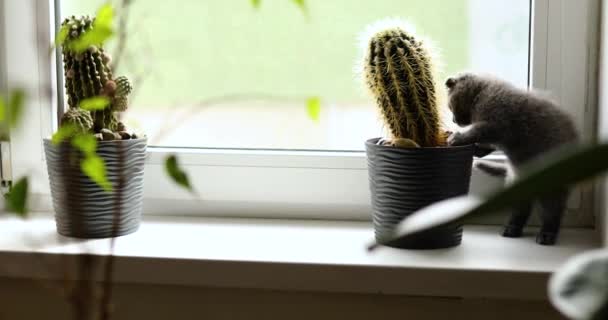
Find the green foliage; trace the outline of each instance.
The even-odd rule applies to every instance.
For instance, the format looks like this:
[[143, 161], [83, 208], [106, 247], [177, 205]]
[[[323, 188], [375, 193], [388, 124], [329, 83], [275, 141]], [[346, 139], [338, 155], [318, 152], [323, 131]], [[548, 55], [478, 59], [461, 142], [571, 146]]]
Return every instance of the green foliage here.
[[365, 81], [375, 99], [386, 126], [390, 131], [393, 139], [400, 138], [410, 139], [424, 147], [433, 147], [445, 144], [445, 137], [441, 129], [432, 56], [424, 42], [400, 26], [391, 26], [374, 34], [369, 41], [363, 64], [364, 75]]
[[[291, 0], [292, 2], [293, 3], [299, 7], [302, 12], [307, 13], [306, 2], [305, 0]], [[253, 8], [258, 9], [260, 8], [261, 4], [261, 0], [250, 0], [250, 3]]]
[[96, 97], [87, 98], [80, 101], [80, 108], [84, 110], [91, 111], [96, 111], [106, 109], [110, 104], [110, 100], [108, 97], [102, 96], [94, 96]]
[[24, 104], [26, 95], [24, 90], [20, 89], [16, 89], [11, 92], [10, 98], [8, 102], [8, 121], [10, 127], [15, 127], [18, 123], [22, 116], [25, 103]]
[[111, 183], [108, 181], [104, 160], [96, 154], [97, 144], [97, 140], [92, 134], [80, 134], [73, 137], [71, 141], [72, 146], [78, 149], [83, 153], [84, 157], [81, 163], [81, 170], [86, 175], [94, 182], [106, 191], [110, 192], [112, 189]]
[[588, 179], [602, 173], [608, 169], [608, 144], [604, 144], [583, 146], [567, 150], [562, 150], [543, 157], [542, 161], [535, 162], [522, 171], [525, 173], [506, 189], [496, 192], [484, 201], [473, 196], [458, 197], [438, 202], [420, 210], [405, 218], [398, 226], [393, 238], [387, 241], [397, 241], [401, 238], [408, 237], [438, 226], [447, 224], [467, 218], [473, 218], [491, 214], [495, 212], [513, 207], [518, 204], [530, 201], [541, 196]]
[[11, 186], [10, 190], [5, 196], [5, 203], [7, 211], [12, 212], [22, 217], [26, 216], [28, 212], [27, 207], [27, 201], [29, 185], [28, 178], [24, 177], [19, 180]]
[[113, 21], [114, 13], [114, 9], [110, 3], [105, 3], [97, 12], [96, 17], [91, 27], [86, 30], [76, 38], [68, 42], [68, 45], [71, 50], [77, 53], [82, 53], [92, 46], [103, 46], [104, 43], [114, 35]]
[[165, 171], [169, 176], [175, 183], [193, 193], [193, 189], [188, 177], [184, 170], [180, 167], [176, 155], [169, 155], [165, 160]]
[[61, 126], [52, 138], [52, 143], [56, 145], [69, 139], [72, 146], [81, 151], [83, 155], [83, 158], [81, 162], [81, 170], [86, 175], [94, 182], [106, 191], [110, 192], [112, 189], [111, 183], [108, 181], [106, 169], [103, 159], [96, 154], [97, 144], [97, 140], [93, 135], [84, 133], [75, 124], [66, 124]]
[[9, 94], [8, 99], [0, 95], [0, 140], [8, 140], [9, 129], [17, 126], [22, 117], [25, 104], [26, 94], [23, 89], [13, 89]]
[[90, 112], [82, 109], [75, 108], [71, 108], [63, 114], [60, 122], [62, 126], [69, 125], [73, 126], [77, 129], [79, 133], [85, 133], [90, 132], [93, 128], [93, 119]]
[[62, 124], [57, 131], [53, 135], [51, 140], [54, 145], [58, 145], [64, 141], [70, 138], [80, 131], [78, 127], [76, 125], [69, 123], [65, 124]]
[[250, 0], [251, 5], [256, 9], [258, 9], [259, 8], [261, 4], [261, 0]]
[[82, 160], [81, 164], [81, 168], [82, 172], [103, 189], [108, 192], [112, 192], [112, 185], [108, 180], [106, 171], [105, 164], [102, 158], [97, 155], [93, 153], [87, 156]]
[[307, 99], [306, 104], [308, 117], [312, 120], [316, 122], [320, 121], [321, 103], [321, 99], [318, 97], [312, 97]]
[[59, 30], [56, 36], [55, 41], [55, 46], [61, 46], [65, 43], [68, 38], [70, 30], [70, 27], [67, 25], [62, 25]]
[[97, 141], [95, 137], [91, 135], [85, 134], [77, 135], [72, 138], [71, 144], [82, 152], [87, 156], [94, 155], [96, 151], [97, 145]]
[[298, 6], [301, 10], [305, 12], [306, 10], [306, 4], [305, 0], [292, 0], [292, 2]]
[[10, 97], [7, 99], [0, 97], [0, 123], [8, 124], [9, 127], [15, 127], [21, 119], [25, 102], [26, 95], [24, 89], [15, 89], [10, 92]]

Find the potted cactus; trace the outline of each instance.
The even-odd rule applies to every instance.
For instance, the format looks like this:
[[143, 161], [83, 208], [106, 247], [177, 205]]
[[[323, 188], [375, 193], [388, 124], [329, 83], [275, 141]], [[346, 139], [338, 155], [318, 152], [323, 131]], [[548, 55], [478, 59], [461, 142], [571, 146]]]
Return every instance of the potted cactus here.
[[376, 242], [390, 246], [411, 249], [429, 249], [451, 247], [461, 244], [462, 226], [457, 224], [436, 228], [415, 236], [390, 242], [397, 223], [410, 214], [432, 203], [451, 197], [468, 193], [474, 146], [447, 147], [448, 132], [442, 128], [438, 103], [438, 93], [441, 88], [437, 85], [432, 52], [427, 43], [412, 33], [411, 28], [399, 22], [379, 23], [369, 31], [369, 35], [363, 38], [365, 50], [361, 69], [364, 81], [375, 100], [387, 129], [390, 133], [389, 137], [369, 139], [366, 145]]
[[124, 125], [118, 121], [117, 114], [128, 108], [128, 96], [132, 89], [127, 77], [114, 77], [110, 57], [104, 50], [101, 43], [80, 48], [82, 38], [95, 27], [95, 19], [88, 17], [73, 17], [63, 20], [60, 31], [65, 32], [61, 46], [63, 58], [65, 86], [68, 106], [60, 121], [60, 133], [63, 129], [62, 138], [44, 140], [45, 153], [58, 232], [63, 235], [84, 238], [102, 238], [127, 234], [138, 230], [143, 200], [143, 176], [147, 142], [146, 138], [127, 131]]

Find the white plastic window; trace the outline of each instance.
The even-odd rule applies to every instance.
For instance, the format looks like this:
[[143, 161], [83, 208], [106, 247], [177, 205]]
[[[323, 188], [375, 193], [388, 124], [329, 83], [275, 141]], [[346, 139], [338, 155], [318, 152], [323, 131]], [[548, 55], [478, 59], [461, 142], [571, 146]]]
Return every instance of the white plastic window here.
[[[124, 117], [130, 126], [140, 128], [150, 136], [152, 145], [171, 147], [276, 149], [301, 150], [363, 150], [364, 140], [382, 135], [382, 126], [372, 99], [368, 97], [361, 82], [356, 79], [353, 70], [360, 54], [357, 36], [369, 25], [387, 17], [401, 18], [411, 23], [421, 35], [432, 39], [440, 57], [436, 63], [442, 66], [437, 81], [442, 83], [447, 76], [463, 70], [474, 70], [496, 74], [523, 87], [528, 85], [528, 69], [530, 0], [431, 0], [397, 1], [307, 0], [304, 12], [291, 1], [263, 1], [257, 10], [247, 0], [211, 1], [180, 1], [179, 5], [163, 0], [133, 1], [129, 18], [127, 62], [120, 71], [142, 81], [136, 85], [137, 94], [131, 109]], [[103, 0], [60, 0], [62, 16], [93, 14]], [[319, 118], [309, 116], [306, 100], [312, 97], [320, 98]]]
[[[402, 16], [417, 25], [418, 31], [434, 39], [442, 50], [444, 70], [438, 79], [462, 70], [470, 70], [494, 73], [517, 84], [549, 91], [576, 120], [586, 137], [594, 136], [597, 30], [599, 1], [540, 0], [376, 1], [332, 1], [308, 0], [305, 14], [289, 1], [266, 1], [255, 11], [247, 0], [174, 2], [147, 0], [134, 2], [130, 27], [133, 47], [119, 72], [137, 78], [143, 73], [145, 81], [137, 83], [138, 92], [127, 118], [131, 125], [145, 131], [151, 139], [150, 156], [146, 169], [144, 210], [148, 214], [178, 214], [345, 219], [370, 219], [370, 209], [365, 156], [361, 150], [365, 139], [383, 134], [374, 106], [354, 78], [353, 68], [357, 55], [356, 35], [369, 23], [387, 16]], [[24, 86], [30, 91], [26, 124], [11, 134], [14, 175], [31, 174], [35, 209], [51, 210], [41, 140], [50, 134], [54, 122], [56, 95], [62, 96], [54, 81], [61, 76], [48, 52], [48, 45], [54, 37], [55, 15], [93, 14], [100, 1], [88, 0], [66, 0], [48, 1], [2, 1], [0, 72], [8, 87]], [[194, 198], [173, 185], [165, 176], [162, 160], [167, 153], [177, 153], [202, 198]], [[578, 226], [592, 225], [590, 190], [581, 190], [572, 200], [566, 224]], [[471, 187], [473, 193], [489, 192], [502, 183], [475, 172]], [[322, 106], [317, 122], [308, 115], [306, 99], [319, 96]], [[169, 123], [170, 130], [159, 134], [165, 122]], [[496, 218], [482, 223], [500, 223], [502, 219]], [[199, 101], [207, 101], [203, 108], [197, 105]], [[54, 91], [46, 92], [49, 82]]]

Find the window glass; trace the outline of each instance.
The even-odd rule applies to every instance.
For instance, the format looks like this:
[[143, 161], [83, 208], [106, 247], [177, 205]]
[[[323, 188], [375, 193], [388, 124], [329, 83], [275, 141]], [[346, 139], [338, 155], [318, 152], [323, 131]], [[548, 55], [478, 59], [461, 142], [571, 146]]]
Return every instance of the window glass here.
[[[447, 76], [461, 71], [470, 70], [492, 73], [522, 86], [527, 86], [530, 7], [530, 0], [330, 0], [306, 0], [304, 11], [292, 1], [262, 0], [258, 9], [254, 8], [250, 0], [182, 0], [176, 1], [146, 0], [132, 2], [128, 26], [128, 48], [116, 74], [129, 76], [134, 82], [135, 90], [130, 109], [123, 116], [128, 126], [148, 135], [151, 145], [177, 147], [342, 150], [362, 150], [366, 139], [383, 135], [383, 129], [373, 101], [366, 93], [360, 81], [356, 80], [353, 70], [359, 55], [357, 36], [371, 23], [387, 17], [400, 17], [415, 25], [418, 32], [434, 40], [440, 52], [443, 67], [437, 80], [442, 82]], [[61, 16], [93, 14], [103, 0], [60, 0]], [[321, 103], [317, 115], [311, 115], [310, 103], [316, 96]]]

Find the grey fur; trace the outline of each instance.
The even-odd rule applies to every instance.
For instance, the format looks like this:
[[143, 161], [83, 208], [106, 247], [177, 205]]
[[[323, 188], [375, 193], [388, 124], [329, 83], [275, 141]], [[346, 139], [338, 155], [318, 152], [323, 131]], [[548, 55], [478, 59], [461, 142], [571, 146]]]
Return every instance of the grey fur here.
[[[469, 130], [453, 134], [448, 141], [450, 145], [489, 144], [504, 152], [509, 160], [516, 177], [523, 165], [535, 160], [547, 152], [579, 142], [579, 135], [571, 118], [551, 101], [536, 93], [519, 89], [508, 83], [495, 78], [466, 73], [447, 80], [449, 106], [454, 116], [454, 122], [462, 127], [470, 126]], [[550, 245], [555, 243], [563, 215], [565, 211], [569, 190], [565, 189], [537, 200], [542, 208], [542, 226], [536, 240], [540, 244]], [[506, 237], [520, 237], [531, 212], [532, 204], [528, 203], [515, 208], [503, 233]]]

